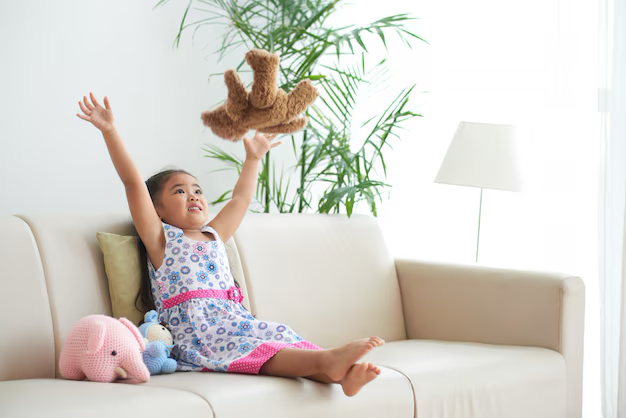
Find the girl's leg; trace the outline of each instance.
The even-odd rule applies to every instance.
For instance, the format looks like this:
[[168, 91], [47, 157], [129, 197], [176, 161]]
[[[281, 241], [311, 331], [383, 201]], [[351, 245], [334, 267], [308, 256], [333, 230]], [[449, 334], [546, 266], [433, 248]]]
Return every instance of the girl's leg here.
[[311, 375], [307, 376], [303, 376], [304, 378], [318, 382], [328, 384], [332, 384], [339, 383], [341, 382], [332, 379], [325, 374], [321, 373], [319, 374]]
[[339, 382], [348, 372], [351, 367], [366, 353], [373, 348], [381, 345], [385, 342], [376, 336], [355, 341], [337, 349], [325, 350], [312, 350], [285, 348], [277, 353], [260, 368], [260, 374], [288, 377], [299, 377], [314, 376], [324, 374], [331, 380]]
[[284, 348], [278, 352], [271, 358], [265, 362], [259, 371], [260, 374], [285, 377], [302, 377], [312, 375], [321, 374], [326, 366], [328, 356], [325, 350], [313, 350], [289, 348]]

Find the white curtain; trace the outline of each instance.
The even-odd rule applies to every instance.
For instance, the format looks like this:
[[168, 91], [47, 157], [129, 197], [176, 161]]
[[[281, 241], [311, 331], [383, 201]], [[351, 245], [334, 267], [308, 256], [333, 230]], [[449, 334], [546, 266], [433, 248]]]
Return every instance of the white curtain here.
[[602, 119], [602, 150], [600, 232], [600, 276], [601, 336], [601, 354], [602, 406], [604, 418], [626, 418], [626, 332], [622, 332], [626, 324], [626, 286], [624, 286], [626, 274], [624, 251], [626, 250], [624, 229], [626, 214], [625, 198], [626, 194], [626, 0], [601, 0], [600, 27], [600, 100]]

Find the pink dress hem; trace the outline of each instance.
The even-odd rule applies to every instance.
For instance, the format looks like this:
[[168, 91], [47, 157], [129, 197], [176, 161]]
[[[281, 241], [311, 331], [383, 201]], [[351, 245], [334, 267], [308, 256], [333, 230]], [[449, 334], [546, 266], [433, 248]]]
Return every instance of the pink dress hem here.
[[278, 352], [285, 348], [293, 348], [315, 350], [321, 350], [321, 348], [307, 341], [300, 341], [295, 343], [265, 342], [262, 343], [254, 349], [247, 355], [236, 360], [230, 363], [227, 370], [229, 372], [253, 374], [258, 374], [261, 367]]

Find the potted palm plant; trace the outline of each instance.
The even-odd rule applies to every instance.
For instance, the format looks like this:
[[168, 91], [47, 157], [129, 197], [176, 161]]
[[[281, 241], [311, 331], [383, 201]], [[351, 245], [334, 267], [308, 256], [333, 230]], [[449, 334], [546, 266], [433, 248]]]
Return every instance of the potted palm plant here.
[[[415, 85], [404, 88], [389, 102], [384, 111], [366, 120], [363, 125], [367, 134], [360, 138], [353, 138], [351, 128], [357, 96], [361, 90], [375, 84], [384, 72], [385, 60], [369, 65], [366, 37], [370, 33], [386, 46], [386, 33], [395, 32], [409, 47], [412, 40], [424, 41], [405, 27], [406, 23], [413, 18], [406, 14], [391, 15], [362, 26], [331, 27], [327, 21], [337, 10], [339, 0], [190, 0], [184, 12], [175, 43], [177, 47], [184, 31], [193, 29], [194, 33], [204, 25], [224, 24], [226, 28], [218, 51], [220, 59], [236, 50], [258, 48], [280, 54], [279, 87], [289, 92], [301, 79], [312, 79], [320, 93], [319, 99], [305, 112], [309, 122], [303, 131], [291, 137], [294, 158], [293, 171], [287, 174], [281, 169], [278, 173], [270, 152], [264, 158], [258, 178], [257, 197], [262, 212], [293, 212], [346, 213], [349, 217], [359, 204], [366, 204], [372, 214], [376, 217], [377, 207], [389, 185], [385, 182], [386, 174], [385, 151], [391, 148], [390, 141], [408, 120], [420, 115], [408, 109], [409, 98]], [[231, 169], [241, 171], [242, 160], [214, 145], [208, 145], [204, 150], [209, 158], [217, 159]], [[230, 198], [231, 190], [226, 190], [214, 203], [219, 203]], [[204, 14], [203, 18], [190, 22], [190, 11]], [[171, 0], [160, 0], [155, 7], [162, 6]], [[243, 58], [237, 70], [245, 64]]]

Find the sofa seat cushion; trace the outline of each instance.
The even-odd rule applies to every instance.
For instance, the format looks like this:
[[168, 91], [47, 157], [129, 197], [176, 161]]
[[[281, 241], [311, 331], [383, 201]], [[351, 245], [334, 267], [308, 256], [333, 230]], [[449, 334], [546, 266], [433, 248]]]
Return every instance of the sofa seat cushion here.
[[135, 418], [139, 417], [162, 418], [182, 417], [213, 418], [214, 416], [210, 407], [204, 399], [192, 393], [159, 387], [148, 387], [144, 384], [102, 383], [83, 381], [71, 381], [59, 379], [31, 379], [0, 382], [0, 417], [5, 418], [86, 418]]
[[368, 353], [363, 360], [395, 370], [406, 376], [411, 381], [416, 403], [416, 416], [422, 418], [529, 418], [565, 418], [566, 365], [563, 356], [558, 352], [544, 348], [492, 345], [473, 343], [444, 342], [429, 340], [407, 340], [388, 343]]
[[382, 367], [379, 377], [367, 385], [354, 397], [346, 397], [339, 385], [318, 383], [302, 378], [285, 378], [268, 376], [227, 373], [178, 372], [173, 374], [152, 376], [146, 386], [172, 388], [193, 393], [203, 397], [211, 406], [216, 417], [247, 418], [263, 415], [275, 418], [320, 418], [343, 417], [378, 418], [414, 418], [413, 396], [408, 380], [399, 373]]

